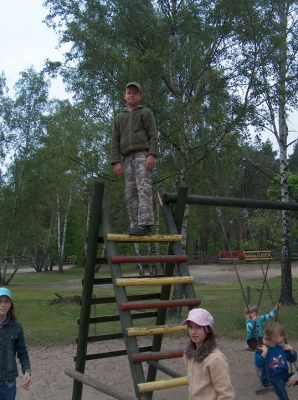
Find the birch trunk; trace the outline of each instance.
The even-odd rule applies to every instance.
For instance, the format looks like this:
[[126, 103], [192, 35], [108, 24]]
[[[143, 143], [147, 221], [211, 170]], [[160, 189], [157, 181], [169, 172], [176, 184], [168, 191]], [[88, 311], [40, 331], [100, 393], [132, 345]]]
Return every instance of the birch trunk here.
[[[278, 140], [280, 156], [280, 174], [281, 196], [282, 202], [289, 202], [290, 200], [288, 181], [287, 172], [288, 168], [287, 157], [287, 149], [288, 129], [286, 121], [286, 86], [287, 64], [287, 29], [288, 7], [284, 2], [282, 7], [281, 5], [279, 17], [280, 17], [281, 34], [280, 47], [279, 78], [278, 86], [279, 90], [278, 103], [278, 117], [279, 133]], [[295, 304], [292, 291], [292, 275], [291, 266], [290, 243], [290, 211], [283, 211], [282, 218], [282, 239], [281, 244], [282, 248], [281, 253], [281, 300], [282, 304]]]
[[62, 236], [60, 232], [61, 226], [61, 216], [60, 203], [59, 194], [57, 191], [57, 205], [58, 209], [57, 214], [57, 227], [58, 233], [57, 231], [58, 247], [58, 257], [59, 255], [58, 263], [58, 267], [59, 273], [63, 273], [64, 253], [64, 252], [66, 237], [68, 219], [68, 215], [72, 201], [72, 188], [70, 187], [69, 191], [69, 195], [68, 202], [64, 217]]
[[[6, 253], [6, 259], [9, 255], [10, 249], [10, 242], [13, 225], [16, 217], [17, 211], [18, 201], [19, 191], [22, 189], [23, 185], [23, 181], [25, 170], [25, 169], [22, 165], [19, 182], [17, 186], [18, 188], [15, 194], [14, 202], [10, 220], [7, 230], [5, 253]], [[4, 263], [4, 267], [1, 271], [1, 267], [0, 270], [0, 282], [1, 286], [7, 284], [6, 279], [7, 270], [8, 266], [7, 262]], [[13, 272], [12, 273], [13, 277], [16, 273], [18, 268], [15, 268]], [[11, 279], [8, 280], [11, 281]]]
[[[140, 276], [145, 276], [145, 272], [142, 264], [140, 263], [138, 263], [139, 275]], [[140, 244], [135, 242], [134, 245], [135, 252], [137, 256], [140, 256], [141, 255], [139, 245]]]

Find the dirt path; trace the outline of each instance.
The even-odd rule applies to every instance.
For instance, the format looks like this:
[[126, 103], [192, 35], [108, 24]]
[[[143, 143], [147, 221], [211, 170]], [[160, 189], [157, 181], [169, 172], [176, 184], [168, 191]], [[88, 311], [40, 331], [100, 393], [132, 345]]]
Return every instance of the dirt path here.
[[[207, 284], [225, 284], [233, 282], [237, 282], [237, 276], [234, 265], [228, 264], [209, 264], [205, 265], [189, 265], [190, 274], [194, 277], [196, 282]], [[263, 275], [262, 270], [260, 265], [254, 264], [243, 264], [236, 267], [238, 272], [241, 280], [245, 280], [250, 279], [259, 278], [263, 279]], [[281, 268], [279, 264], [271, 264], [268, 269], [267, 278], [272, 278], [281, 275]], [[297, 263], [292, 265], [292, 277], [298, 277], [298, 267]], [[265, 273], [268, 265], [263, 265]]]
[[[197, 264], [189, 266], [190, 275], [194, 277], [196, 283], [211, 284], [220, 284], [224, 285], [233, 282], [237, 282], [237, 276], [235, 270], [235, 266], [231, 264], [211, 264], [201, 265]], [[244, 280], [258, 278], [264, 278], [260, 264], [243, 264], [241, 265], [236, 265], [237, 270], [241, 280]], [[65, 291], [65, 287], [72, 290], [82, 290], [82, 283], [81, 279], [65, 281], [46, 284], [48, 288], [52, 287], [58, 290], [62, 287]], [[268, 269], [267, 278], [272, 278], [281, 275], [281, 268], [279, 264], [271, 264]], [[298, 263], [292, 263], [292, 277], [298, 277]], [[27, 269], [20, 269], [18, 273], [34, 272], [32, 268]], [[263, 266], [264, 271], [266, 271], [267, 266], [265, 263]], [[63, 268], [68, 269], [72, 267], [68, 265]], [[110, 287], [112, 285], [105, 285], [106, 287]]]

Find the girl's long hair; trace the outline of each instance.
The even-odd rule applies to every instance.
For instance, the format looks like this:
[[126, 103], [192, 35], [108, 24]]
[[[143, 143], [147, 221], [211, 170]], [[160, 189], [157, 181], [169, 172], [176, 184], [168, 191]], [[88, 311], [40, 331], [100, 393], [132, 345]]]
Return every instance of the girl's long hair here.
[[14, 321], [18, 320], [17, 319], [14, 311], [14, 305], [12, 301], [13, 300], [9, 300], [11, 301], [11, 306], [9, 311], [8, 314], [9, 315], [11, 320]]
[[197, 349], [195, 344], [190, 340], [189, 341], [188, 347], [186, 349], [184, 353], [186, 358], [194, 358], [195, 361], [200, 362], [202, 361], [217, 347], [215, 335], [212, 329], [212, 327], [208, 326], [205, 327], [206, 337], [202, 345], [199, 349]]

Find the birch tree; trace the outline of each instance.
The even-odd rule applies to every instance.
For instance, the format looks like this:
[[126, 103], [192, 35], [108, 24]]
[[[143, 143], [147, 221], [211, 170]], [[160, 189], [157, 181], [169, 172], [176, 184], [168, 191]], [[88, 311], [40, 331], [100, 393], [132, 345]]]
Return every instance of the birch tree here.
[[[298, 33], [298, 6], [296, 1], [284, 1], [252, 2], [246, 1], [243, 11], [244, 20], [249, 33], [243, 41], [247, 51], [255, 48], [258, 55], [258, 67], [255, 72], [254, 89], [255, 104], [258, 114], [255, 121], [259, 129], [271, 133], [276, 140], [279, 150], [280, 196], [282, 202], [290, 202], [290, 197], [287, 170], [288, 170], [287, 149], [293, 143], [288, 143], [288, 121], [291, 110], [297, 109], [298, 69], [297, 45]], [[291, 244], [290, 231], [290, 211], [283, 211], [282, 219], [281, 254], [281, 301], [285, 304], [295, 304], [292, 293], [292, 281], [290, 248]]]
[[[7, 170], [6, 182], [11, 186], [6, 192], [10, 191], [11, 199], [11, 203], [7, 204], [6, 219], [7, 223], [5, 233], [5, 253], [8, 258], [12, 249], [11, 243], [12, 235], [17, 232], [16, 217], [25, 209], [21, 206], [22, 202], [24, 180], [30, 172], [27, 168], [28, 161], [40, 144], [40, 140], [43, 134], [43, 116], [48, 104], [48, 96], [49, 82], [45, 80], [42, 73], [36, 73], [32, 67], [25, 71], [20, 73], [21, 77], [15, 85], [15, 100], [11, 98], [4, 92], [0, 98], [1, 104], [1, 125], [5, 152], [13, 159]], [[1, 284], [5, 284], [7, 265], [5, 265], [1, 275]]]

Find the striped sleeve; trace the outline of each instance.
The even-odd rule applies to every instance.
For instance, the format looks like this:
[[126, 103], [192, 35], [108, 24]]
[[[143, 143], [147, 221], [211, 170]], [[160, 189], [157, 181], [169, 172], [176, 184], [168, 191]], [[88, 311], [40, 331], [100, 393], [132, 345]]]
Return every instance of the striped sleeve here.
[[276, 315], [277, 312], [275, 308], [271, 310], [270, 313], [269, 313], [265, 315], [262, 315], [258, 318], [262, 321], [266, 321], [272, 318]]

